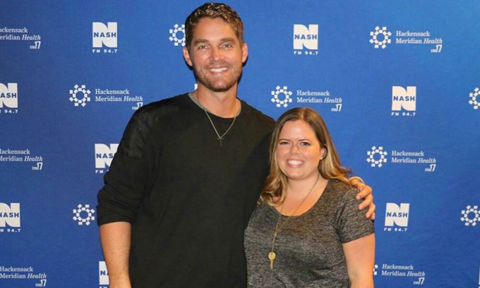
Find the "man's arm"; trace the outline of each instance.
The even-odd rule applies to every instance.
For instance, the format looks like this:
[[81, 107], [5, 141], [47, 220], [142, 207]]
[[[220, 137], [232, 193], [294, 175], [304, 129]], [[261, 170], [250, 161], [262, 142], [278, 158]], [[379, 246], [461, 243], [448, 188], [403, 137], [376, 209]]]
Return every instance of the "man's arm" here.
[[104, 256], [108, 271], [110, 288], [131, 288], [131, 285], [129, 275], [129, 258], [131, 239], [131, 224], [127, 222], [115, 222], [111, 223], [100, 225], [100, 238]]
[[362, 179], [359, 177], [350, 177], [349, 180], [351, 185], [356, 188], [360, 191], [357, 195], [356, 198], [358, 200], [363, 199], [363, 201], [359, 206], [359, 210], [366, 208], [364, 207], [368, 207], [367, 214], [366, 212], [366, 217], [371, 219], [374, 220], [375, 218], [375, 214], [376, 206], [373, 202], [372, 188], [364, 183]]

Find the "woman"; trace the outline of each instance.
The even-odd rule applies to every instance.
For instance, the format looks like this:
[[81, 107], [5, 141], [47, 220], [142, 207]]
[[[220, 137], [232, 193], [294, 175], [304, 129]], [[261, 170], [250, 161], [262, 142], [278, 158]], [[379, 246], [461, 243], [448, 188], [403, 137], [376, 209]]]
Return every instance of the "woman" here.
[[258, 206], [249, 223], [245, 233], [245, 247], [248, 270], [248, 282], [250, 287], [373, 287], [373, 274], [375, 243], [373, 223], [357, 207], [359, 202], [355, 198], [357, 191], [351, 187], [347, 178], [347, 169], [341, 166], [339, 158], [327, 128], [322, 118], [315, 110], [308, 108], [293, 108], [280, 117], [274, 130], [270, 147], [271, 159], [270, 167], [271, 171], [266, 181]]

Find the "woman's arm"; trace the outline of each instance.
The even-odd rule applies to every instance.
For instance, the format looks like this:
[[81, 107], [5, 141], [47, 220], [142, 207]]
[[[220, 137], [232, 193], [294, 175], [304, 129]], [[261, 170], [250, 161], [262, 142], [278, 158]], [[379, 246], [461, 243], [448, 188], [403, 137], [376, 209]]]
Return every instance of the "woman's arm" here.
[[343, 244], [343, 248], [346, 260], [348, 275], [352, 285], [352, 288], [374, 288], [373, 275], [373, 271], [375, 255], [375, 238], [374, 233]]

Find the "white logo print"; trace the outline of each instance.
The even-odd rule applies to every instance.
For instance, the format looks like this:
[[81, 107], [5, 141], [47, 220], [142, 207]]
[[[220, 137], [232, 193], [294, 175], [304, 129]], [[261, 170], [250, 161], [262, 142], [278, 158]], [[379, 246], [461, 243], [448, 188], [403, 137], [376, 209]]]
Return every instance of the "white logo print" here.
[[477, 100], [477, 98], [480, 94], [480, 90], [478, 87], [474, 89], [474, 92], [470, 93], [469, 96], [471, 98], [469, 102], [470, 105], [473, 105], [473, 108], [477, 110], [480, 106], [480, 104]]
[[114, 156], [118, 148], [119, 144], [110, 144], [110, 147], [104, 144], [95, 144], [95, 168], [100, 169], [105, 169], [107, 166], [110, 167]]
[[407, 90], [400, 86], [392, 86], [392, 111], [401, 111], [402, 108], [408, 111], [416, 111], [416, 86], [407, 86]]
[[[292, 92], [288, 90], [288, 87], [286, 86], [282, 86], [284, 87], [277, 86], [276, 89], [276, 91], [272, 91], [271, 93], [273, 97], [272, 97], [271, 101], [274, 103], [276, 103], [276, 107], [280, 107], [281, 106], [286, 107], [289, 105], [287, 104], [292, 102], [292, 98], [289, 97], [292, 96]], [[283, 94], [283, 99], [282, 101], [279, 97], [280, 94]]]
[[110, 48], [117, 48], [117, 22], [108, 22], [106, 26], [103, 22], [93, 22], [92, 27], [93, 48], [100, 48], [104, 45]]
[[387, 31], [387, 27], [382, 27], [381, 29], [378, 25], [374, 31], [370, 32], [371, 40], [370, 38], [370, 43], [374, 44], [374, 46], [376, 49], [380, 47], [384, 50], [386, 48], [386, 44], [390, 44], [392, 39], [388, 38], [393, 34], [391, 32]]
[[0, 228], [4, 228], [7, 224], [10, 227], [20, 228], [20, 203], [12, 203], [11, 202], [10, 207], [6, 204], [4, 203], [0, 203]]
[[409, 203], [401, 203], [400, 206], [394, 203], [387, 203], [386, 206], [385, 223], [385, 227], [384, 231], [392, 231], [390, 227], [397, 226], [393, 231], [399, 232], [406, 232], [408, 224], [409, 216]]
[[[386, 163], [387, 161], [386, 157], [385, 156], [389, 153], [385, 151], [383, 151], [383, 146], [379, 146], [378, 148], [375, 146], [373, 146], [371, 151], [368, 151], [367, 154], [369, 157], [365, 160], [367, 160], [367, 162], [371, 163], [371, 167], [375, 167], [378, 166], [379, 168], [382, 167], [383, 163]], [[377, 158], [374, 156], [378, 154], [379, 155], [379, 159], [377, 156]]]
[[105, 261], [99, 261], [99, 285], [109, 285], [108, 271], [107, 268]]
[[35, 41], [33, 46], [32, 44], [30, 47], [30, 49], [36, 50], [40, 49], [41, 43], [41, 41]]
[[0, 83], [0, 108], [6, 107], [14, 109], [18, 108], [18, 90], [17, 83], [8, 83], [6, 87], [4, 84]]
[[95, 216], [92, 215], [96, 212], [95, 211], [94, 209], [90, 209], [90, 205], [88, 204], [84, 205], [83, 207], [80, 203], [77, 207], [79, 208], [77, 209], [73, 209], [73, 213], [74, 215], [73, 220], [78, 222], [78, 225], [82, 225], [85, 223], [87, 226], [90, 225], [90, 221], [91, 221], [95, 220]]
[[[173, 29], [170, 29], [169, 31], [170, 35], [169, 40], [175, 43], [173, 44], [176, 46], [182, 45], [180, 46], [185, 46], [185, 26], [183, 23], [181, 26], [177, 24], [175, 24]], [[181, 37], [176, 34], [180, 32], [182, 34]]]
[[293, 47], [296, 50], [303, 50], [304, 47], [310, 50], [318, 50], [318, 25], [308, 25], [308, 29], [306, 26], [298, 24], [294, 24]]
[[47, 279], [40, 279], [38, 283], [35, 284], [35, 287], [46, 287], [47, 283]]
[[[462, 210], [461, 212], [463, 216], [459, 219], [463, 222], [465, 222], [465, 226], [476, 226], [477, 222], [480, 221], [480, 213], [478, 210], [478, 206], [473, 206], [468, 205], [466, 208], [466, 210]], [[472, 217], [469, 216], [471, 215]]]
[[[91, 98], [90, 100], [89, 94], [91, 94], [91, 91], [86, 89], [86, 85], [74, 85], [74, 90], [70, 90], [69, 92], [71, 96], [69, 100], [74, 103], [75, 106], [80, 106], [84, 107], [86, 106], [86, 102], [90, 102]], [[80, 92], [82, 95], [82, 97], [77, 97]]]

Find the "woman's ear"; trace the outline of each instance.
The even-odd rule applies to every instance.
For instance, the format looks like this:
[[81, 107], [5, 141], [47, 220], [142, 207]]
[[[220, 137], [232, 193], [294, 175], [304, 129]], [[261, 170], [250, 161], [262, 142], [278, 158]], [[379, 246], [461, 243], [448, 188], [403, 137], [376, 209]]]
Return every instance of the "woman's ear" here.
[[328, 153], [327, 149], [324, 147], [322, 147], [321, 150], [321, 160], [324, 160], [326, 157]]

